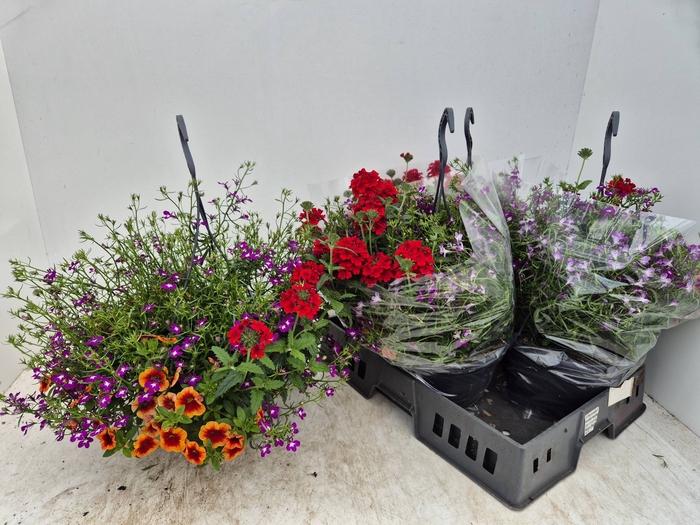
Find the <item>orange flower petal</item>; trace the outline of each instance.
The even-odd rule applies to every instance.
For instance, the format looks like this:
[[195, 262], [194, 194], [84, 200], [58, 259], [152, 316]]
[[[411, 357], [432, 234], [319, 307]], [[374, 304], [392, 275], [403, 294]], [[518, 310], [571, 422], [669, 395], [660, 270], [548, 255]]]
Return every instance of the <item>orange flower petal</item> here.
[[173, 392], [169, 392], [161, 395], [157, 398], [157, 404], [162, 407], [166, 408], [166, 409], [174, 411], [176, 407], [176, 396]]
[[206, 457], [206, 450], [197, 443], [192, 441], [188, 441], [183, 452], [187, 460], [192, 463], [198, 465], [202, 465]]
[[110, 450], [114, 449], [116, 445], [115, 432], [113, 428], [106, 428], [97, 435], [97, 439], [100, 441], [102, 450]]
[[204, 443], [208, 439], [215, 448], [226, 445], [228, 442], [228, 434], [231, 429], [231, 426], [225, 423], [218, 423], [214, 421], [211, 421], [202, 426], [199, 432], [199, 437]]
[[161, 429], [160, 434], [160, 446], [165, 450], [169, 452], [181, 452], [184, 450], [187, 439], [187, 433], [184, 429], [173, 427], [168, 429]]
[[142, 427], [140, 433], [145, 434], [154, 438], [159, 436], [161, 428], [161, 423], [156, 423], [152, 418], [148, 420], [147, 424]]
[[138, 400], [134, 400], [131, 405], [132, 411], [136, 411], [137, 416], [142, 419], [147, 420], [155, 414], [155, 409], [157, 405], [156, 401], [154, 400], [139, 404]]
[[259, 408], [256, 414], [256, 422], [258, 422], [262, 419], [264, 418], [264, 413], [261, 406], [261, 408]]
[[245, 445], [238, 447], [225, 447], [223, 450], [223, 454], [226, 461], [230, 461], [234, 459], [244, 451]]
[[207, 410], [203, 402], [203, 397], [192, 387], [187, 387], [177, 394], [175, 404], [176, 408], [185, 407], [185, 411], [184, 412], [187, 417], [200, 416]]
[[224, 446], [227, 448], [237, 448], [244, 447], [244, 440], [245, 440], [244, 436], [232, 433], [228, 437], [228, 443]]
[[132, 453], [132, 457], [144, 457], [148, 455], [158, 448], [159, 444], [157, 440], [150, 436], [145, 434], [140, 434], [134, 443], [134, 447]]
[[167, 368], [162, 370], [154, 368], [149, 368], [139, 374], [139, 384], [145, 388], [146, 384], [154, 381], [158, 381], [159, 387], [159, 391], [164, 391], [168, 388], [169, 384], [166, 376], [167, 372]]
[[49, 377], [46, 377], [42, 378], [39, 384], [39, 389], [40, 393], [44, 393], [48, 391], [52, 382], [50, 378]]

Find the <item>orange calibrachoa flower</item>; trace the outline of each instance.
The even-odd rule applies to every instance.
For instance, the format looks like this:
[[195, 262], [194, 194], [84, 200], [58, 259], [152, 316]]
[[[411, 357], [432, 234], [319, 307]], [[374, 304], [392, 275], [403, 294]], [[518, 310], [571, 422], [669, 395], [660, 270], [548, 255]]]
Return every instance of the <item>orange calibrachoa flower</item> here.
[[142, 427], [140, 431], [141, 434], [145, 434], [155, 438], [155, 437], [159, 437], [162, 423], [157, 423], [152, 417], [148, 420], [147, 424]]
[[157, 391], [165, 391], [169, 385], [167, 378], [167, 369], [163, 368], [163, 369], [150, 368], [139, 374], [139, 383], [142, 387], [147, 388], [147, 386], [158, 386]]
[[213, 447], [215, 448], [226, 445], [228, 442], [228, 434], [231, 429], [231, 426], [225, 423], [218, 423], [214, 421], [210, 421], [201, 427], [199, 433], [199, 437], [203, 443], [208, 439], [210, 440]]
[[261, 408], [259, 408], [256, 414], [256, 422], [258, 422], [262, 419], [264, 418], [264, 413], [261, 406]]
[[226, 461], [230, 461], [234, 459], [243, 452], [245, 446], [242, 442], [240, 446], [226, 446], [223, 450], [223, 454]]
[[176, 396], [173, 392], [169, 392], [159, 396], [157, 399], [157, 405], [172, 411], [174, 411], [176, 407]]
[[245, 440], [244, 436], [233, 433], [229, 433], [227, 445], [226, 443], [225, 448], [235, 448], [244, 447], [244, 440]]
[[158, 448], [159, 444], [157, 440], [150, 436], [145, 434], [140, 434], [135, 441], [134, 446], [132, 453], [132, 457], [144, 457], [148, 455]]
[[200, 416], [207, 410], [203, 402], [203, 397], [192, 387], [187, 387], [177, 394], [175, 404], [176, 408], [185, 407], [184, 413], [187, 417]]
[[160, 434], [160, 446], [165, 450], [169, 452], [181, 452], [184, 450], [187, 439], [187, 432], [181, 428], [173, 427], [168, 429], [161, 429]]
[[97, 435], [97, 439], [100, 441], [102, 450], [110, 450], [114, 449], [116, 445], [115, 432], [113, 428], [106, 428]]
[[44, 393], [48, 391], [52, 382], [50, 378], [48, 376], [44, 376], [40, 381], [39, 385], [39, 389], [40, 393]]
[[156, 400], [151, 400], [140, 404], [137, 398], [131, 404], [132, 411], [136, 412], [137, 416], [144, 420], [155, 414]]
[[183, 453], [188, 461], [194, 464], [198, 465], [202, 465], [207, 456], [205, 448], [200, 446], [197, 442], [191, 441], [187, 441], [185, 448], [183, 451]]

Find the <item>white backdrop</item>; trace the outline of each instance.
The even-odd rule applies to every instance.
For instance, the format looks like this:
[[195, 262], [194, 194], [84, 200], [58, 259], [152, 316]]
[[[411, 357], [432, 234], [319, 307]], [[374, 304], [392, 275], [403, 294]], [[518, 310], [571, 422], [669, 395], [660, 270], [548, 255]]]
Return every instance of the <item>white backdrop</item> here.
[[[389, 2], [322, 0], [284, 1], [266, 0], [148, 1], [4, 0], [0, 7], [0, 31], [29, 173], [0, 163], [0, 176], [5, 184], [32, 185], [49, 262], [55, 263], [78, 248], [77, 230], [90, 228], [98, 212], [124, 217], [131, 192], [150, 199], [160, 185], [183, 188], [188, 177], [177, 136], [174, 115], [185, 114], [198, 171], [207, 188], [230, 176], [243, 159], [257, 160], [259, 185], [253, 193], [256, 208], [270, 214], [274, 196], [282, 184], [307, 199], [307, 185], [348, 176], [362, 167], [379, 169], [401, 163], [398, 154], [407, 150], [426, 161], [437, 157], [436, 128], [443, 107], [455, 107], [458, 131], [449, 140], [451, 156], [464, 150], [461, 121], [466, 106], [475, 107], [475, 152], [493, 159], [524, 153], [545, 156], [565, 170], [577, 150], [585, 145], [594, 149], [599, 160], [603, 133], [611, 110], [622, 111], [620, 135], [614, 142], [610, 173], [623, 171], [643, 184], [658, 185], [668, 196], [660, 211], [699, 219], [690, 187], [696, 189], [691, 154], [700, 137], [693, 125], [699, 112], [697, 14], [694, 1], [619, 2], [590, 0], [491, 1]], [[654, 352], [662, 363], [650, 370], [650, 387], [663, 403], [662, 392], [673, 388], [697, 397], [699, 390], [672, 376], [655, 377], [672, 361], [679, 370], [685, 363], [662, 346]], [[698, 412], [678, 410], [671, 400], [668, 407], [699, 433]], [[2, 237], [0, 251], [4, 259], [10, 244]], [[0, 217], [5, 224], [8, 209], [0, 209]]]

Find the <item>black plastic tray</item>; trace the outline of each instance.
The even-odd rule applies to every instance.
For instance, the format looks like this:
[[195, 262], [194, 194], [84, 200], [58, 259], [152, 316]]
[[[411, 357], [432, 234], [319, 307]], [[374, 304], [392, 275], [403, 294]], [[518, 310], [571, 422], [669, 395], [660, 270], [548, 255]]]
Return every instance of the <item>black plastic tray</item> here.
[[[461, 408], [402, 370], [391, 365], [373, 351], [361, 350], [358, 360], [351, 363], [350, 384], [367, 399], [378, 390], [413, 417], [415, 437], [509, 507], [520, 510], [576, 469], [582, 445], [604, 430], [613, 440], [647, 409], [643, 402], [645, 367], [640, 368], [621, 389], [607, 389], [559, 421], [534, 418], [523, 419], [522, 410], [514, 406], [492, 385], [477, 404], [474, 413]], [[333, 335], [342, 344], [342, 331]], [[622, 391], [632, 394], [619, 400]]]

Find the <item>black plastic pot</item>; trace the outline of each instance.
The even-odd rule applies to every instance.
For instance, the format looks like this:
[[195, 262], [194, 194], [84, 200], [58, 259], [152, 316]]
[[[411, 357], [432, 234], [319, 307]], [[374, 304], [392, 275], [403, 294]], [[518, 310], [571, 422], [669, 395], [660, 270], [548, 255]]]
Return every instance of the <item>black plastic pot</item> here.
[[586, 356], [582, 356], [559, 349], [522, 347], [516, 345], [507, 352], [502, 364], [506, 382], [505, 391], [510, 401], [528, 411], [536, 417], [561, 419], [608, 388], [616, 388], [633, 375], [644, 364], [644, 357], [635, 363], [625, 361], [616, 367], [597, 362]]

